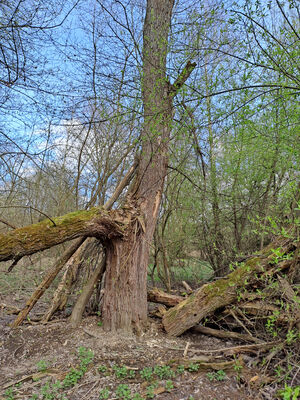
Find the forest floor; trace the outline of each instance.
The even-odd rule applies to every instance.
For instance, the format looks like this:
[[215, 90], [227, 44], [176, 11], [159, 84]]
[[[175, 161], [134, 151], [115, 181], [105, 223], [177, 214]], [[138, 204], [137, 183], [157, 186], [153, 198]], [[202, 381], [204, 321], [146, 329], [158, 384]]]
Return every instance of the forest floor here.
[[[286, 339], [281, 339], [281, 347], [272, 347], [268, 354], [258, 350], [244, 354], [234, 352], [229, 356], [232, 347], [245, 344], [233, 339], [219, 339], [190, 330], [178, 337], [168, 337], [163, 329], [161, 319], [149, 315], [147, 331], [141, 336], [119, 335], [104, 332], [100, 318], [96, 315], [86, 316], [76, 330], [67, 321], [72, 309], [72, 303], [77, 297], [69, 298], [67, 308], [44, 325], [37, 322], [47, 309], [61, 276], [57, 277], [53, 284], [38, 302], [20, 327], [14, 330], [9, 327], [19, 310], [23, 308], [26, 302], [52, 264], [54, 255], [50, 252], [48, 257], [38, 255], [22, 260], [10, 274], [6, 273], [8, 266], [4, 262], [0, 268], [0, 400], [99, 400], [103, 399], [136, 400], [148, 399], [167, 400], [278, 400], [278, 390], [283, 388], [285, 375], [292, 375], [285, 387], [286, 399], [296, 400], [300, 389], [300, 385], [291, 394], [289, 386], [299, 385], [297, 378], [300, 369], [298, 347], [295, 337], [288, 346]], [[285, 301], [282, 291], [272, 280], [265, 294], [273, 293], [273, 303], [278, 298]], [[288, 302], [282, 312], [292, 311], [292, 305]], [[150, 312], [157, 306], [150, 302]], [[198, 287], [199, 282], [194, 282], [193, 290]], [[268, 365], [262, 367], [264, 359]], [[282, 323], [279, 328], [284, 329]]]
[[[126, 399], [193, 400], [228, 400], [261, 399], [260, 395], [249, 382], [257, 377], [257, 371], [247, 369], [247, 376], [240, 374], [239, 368], [228, 370], [214, 371], [210, 369], [197, 371], [197, 350], [208, 350], [234, 346], [237, 342], [221, 340], [196, 333], [188, 332], [178, 338], [169, 338], [162, 330], [160, 320], [149, 317], [149, 326], [147, 332], [141, 337], [113, 335], [103, 331], [99, 317], [95, 316], [86, 317], [78, 329], [72, 329], [62, 317], [45, 325], [37, 324], [29, 320], [18, 329], [11, 330], [9, 325], [16, 317], [5, 312], [4, 305], [20, 307], [25, 301], [18, 297], [18, 301], [11, 297], [2, 295], [0, 299], [2, 306], [0, 316], [0, 399], [10, 400], [17, 399], [27, 400], [40, 399], [96, 400], [101, 399]], [[35, 312], [41, 312], [44, 303], [40, 302]]]

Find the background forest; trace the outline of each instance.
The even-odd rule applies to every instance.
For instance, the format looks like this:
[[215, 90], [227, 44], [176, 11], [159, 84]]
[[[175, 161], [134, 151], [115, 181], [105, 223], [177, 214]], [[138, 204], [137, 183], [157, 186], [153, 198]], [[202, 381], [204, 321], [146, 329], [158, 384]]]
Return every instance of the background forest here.
[[[198, 277], [207, 262], [217, 276], [222, 276], [236, 256], [250, 254], [265, 245], [276, 231], [281, 229], [293, 215], [298, 200], [299, 122], [299, 6], [294, 1], [228, 2], [192, 2], [177, 3], [172, 24], [168, 62], [170, 81], [190, 58], [198, 64], [184, 89], [177, 94], [166, 186], [152, 253], [152, 276], [155, 270], [168, 288], [182, 268], [188, 268]], [[103, 204], [129, 167], [140, 144], [139, 137], [142, 123], [141, 96], [141, 38], [143, 2], [131, 1], [127, 4], [117, 1], [61, 2], [19, 2], [2, 1], [0, 22], [1, 50], [0, 78], [1, 160], [0, 171], [1, 231], [38, 221], [46, 216], [57, 216], [76, 209]]]
[[[43, 346], [34, 330], [7, 330], [6, 326], [31, 325], [48, 344], [46, 351], [61, 349], [55, 362], [61, 370], [65, 356], [70, 362], [70, 350], [79, 345], [77, 367], [69, 372], [53, 372], [59, 377], [36, 395], [29, 384], [24, 388], [36, 399], [65, 398], [65, 388], [70, 398], [107, 398], [109, 389], [120, 399], [171, 398], [169, 393], [191, 400], [195, 389], [193, 373], [201, 367], [201, 355], [195, 365], [185, 363], [189, 351], [197, 354], [197, 342], [190, 328], [203, 335], [252, 344], [224, 348], [220, 341], [205, 360], [215, 372], [207, 373], [208, 392], [212, 381], [226, 380], [226, 367], [233, 372], [218, 396], [258, 395], [254, 399], [296, 399], [299, 393], [299, 242], [300, 186], [299, 182], [300, 128], [300, 3], [293, 0], [177, 0], [113, 0], [3, 0], [0, 6], [0, 261], [12, 260], [13, 264], [2, 264], [0, 279], [0, 312], [0, 335], [4, 364], [8, 367], [22, 361], [27, 372], [26, 352], [38, 355]], [[156, 336], [164, 329], [170, 336], [180, 336], [175, 346], [164, 337], [165, 363], [183, 351], [184, 362], [176, 367], [178, 382], [166, 381], [161, 392], [153, 393], [139, 380], [132, 394], [113, 382], [96, 396], [96, 388], [109, 378], [131, 379], [129, 369], [140, 371], [142, 378], [151, 381], [140, 364], [136, 366], [133, 358], [136, 342], [129, 334], [145, 335], [148, 311], [156, 318]], [[90, 215], [86, 230], [45, 245], [35, 232], [59, 232], [82, 215]], [[144, 361], [162, 358], [152, 337], [141, 343]], [[136, 176], [111, 207], [107, 202], [133, 166]], [[79, 326], [85, 308], [96, 319], [90, 326], [102, 328], [100, 336]], [[67, 316], [77, 334], [61, 326], [51, 333], [52, 316], [58, 309], [60, 321]], [[7, 381], [4, 375], [5, 400], [14, 400], [12, 383]], [[51, 283], [55, 283], [38, 304], [37, 316], [28, 313]], [[80, 379], [91, 379], [87, 393], [75, 385]], [[103, 366], [83, 344], [88, 343], [107, 364]], [[200, 354], [207, 354], [213, 343], [202, 339]], [[128, 332], [128, 337], [120, 342], [113, 334]], [[132, 368], [116, 364], [123, 356]], [[35, 236], [39, 245], [31, 251], [30, 242]], [[160, 364], [154, 375], [164, 379]], [[85, 372], [97, 368], [92, 378]], [[166, 304], [154, 309], [153, 302]], [[19, 314], [13, 324], [11, 313]], [[115, 356], [112, 349], [122, 344]], [[64, 241], [75, 238], [70, 247]], [[15, 229], [38, 223], [32, 228]], [[164, 287], [163, 292], [149, 286]], [[215, 399], [214, 392], [204, 398]], [[59, 346], [52, 341], [60, 336]], [[24, 342], [19, 348], [16, 337]], [[103, 372], [97, 383], [92, 380]], [[46, 363], [39, 372], [47, 372]], [[170, 377], [175, 378], [174, 366]]]

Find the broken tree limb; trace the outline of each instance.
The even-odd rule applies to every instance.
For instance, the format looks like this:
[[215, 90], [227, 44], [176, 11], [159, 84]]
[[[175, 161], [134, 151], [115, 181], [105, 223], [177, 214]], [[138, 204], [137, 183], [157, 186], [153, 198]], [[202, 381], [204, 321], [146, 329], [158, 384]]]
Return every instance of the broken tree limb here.
[[52, 247], [56, 245], [82, 236], [91, 237], [95, 237], [99, 239], [104, 239], [116, 237], [122, 237], [127, 226], [130, 220], [130, 213], [114, 210], [109, 212], [102, 208], [95, 207], [87, 211], [79, 211], [70, 213], [53, 219], [56, 225], [54, 226], [51, 221], [45, 220], [39, 223], [16, 229], [5, 234], [0, 234], [0, 261], [15, 260], [20, 258]]
[[[218, 309], [236, 301], [240, 292], [258, 279], [260, 275], [272, 268], [275, 253], [271, 250], [275, 248], [280, 248], [282, 255], [295, 248], [295, 244], [292, 239], [281, 238], [267, 247], [257, 256], [248, 260], [234, 271], [224, 278], [211, 283], [206, 284], [197, 291], [176, 306], [167, 311], [163, 317], [163, 324], [167, 333], [172, 336], [177, 336], [199, 323], [204, 318]], [[279, 271], [277, 267], [277, 271], [273, 268], [274, 273]]]
[[90, 279], [89, 280], [82, 290], [82, 292], [79, 297], [73, 309], [70, 319], [71, 324], [73, 327], [77, 327], [80, 324], [85, 307], [93, 291], [96, 284], [102, 275], [105, 269], [106, 259], [104, 255], [101, 262], [98, 262], [98, 264]]
[[39, 299], [49, 287], [57, 275], [65, 265], [65, 264], [81, 245], [85, 239], [84, 237], [78, 239], [66, 250], [47, 275], [32, 295], [27, 301], [25, 306], [20, 312], [10, 327], [15, 328], [21, 324], [36, 303]]
[[153, 288], [147, 290], [148, 301], [156, 303], [159, 303], [172, 307], [178, 304], [185, 299], [184, 298], [184, 297], [167, 293], [157, 288]]
[[223, 356], [228, 355], [232, 355], [244, 353], [252, 353], [256, 354], [259, 350], [259, 352], [264, 352], [269, 350], [276, 346], [281, 346], [283, 342], [279, 341], [274, 341], [270, 342], [266, 342], [246, 345], [237, 346], [217, 349], [207, 350], [200, 350], [196, 349], [195, 351], [193, 348], [193, 352], [198, 354], [210, 354], [221, 353]]
[[188, 294], [190, 294], [194, 291], [193, 290], [187, 282], [183, 280], [182, 282], [181, 282], [183, 286], [186, 290]]
[[215, 329], [210, 328], [205, 326], [198, 325], [194, 327], [193, 326], [193, 331], [210, 336], [219, 337], [217, 338], [226, 339], [234, 339], [249, 342], [259, 343], [263, 342], [260, 339], [256, 338], [251, 335], [241, 334], [237, 332], [233, 332]]
[[60, 309], [60, 310], [64, 309], [65, 305], [67, 302], [71, 287], [73, 283], [76, 279], [78, 270], [80, 263], [82, 252], [82, 248], [85, 248], [87, 243], [92, 238], [88, 238], [82, 244], [70, 258], [65, 265], [65, 270], [62, 278], [55, 292], [54, 291], [53, 299], [50, 306], [45, 313], [41, 321], [43, 323], [47, 323], [56, 310]]
[[[68, 248], [54, 265], [52, 269], [41, 283], [37, 289], [28, 300], [24, 308], [20, 312], [18, 316], [14, 322], [13, 321], [12, 327], [15, 328], [21, 324], [36, 303], [39, 299], [49, 287], [57, 275], [63, 268], [67, 262], [80, 247], [86, 242], [87, 238], [88, 237], [84, 236], [78, 239]], [[132, 178], [134, 174], [137, 167], [137, 160], [133, 165], [126, 174], [117, 187], [114, 192], [111, 198], [104, 204], [103, 209], [106, 210], [110, 210], [115, 201], [116, 201], [122, 192], [122, 191], [128, 184]], [[1, 248], [1, 240], [0, 242], [0, 250]], [[0, 252], [1, 255], [1, 249]]]

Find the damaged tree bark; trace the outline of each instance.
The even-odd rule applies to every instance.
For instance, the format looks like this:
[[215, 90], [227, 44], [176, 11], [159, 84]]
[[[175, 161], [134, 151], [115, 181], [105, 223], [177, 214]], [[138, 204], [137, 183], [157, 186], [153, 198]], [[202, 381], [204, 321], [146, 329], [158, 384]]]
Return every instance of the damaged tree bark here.
[[185, 67], [173, 84], [169, 82], [166, 71], [168, 43], [174, 0], [148, 0], [147, 3], [143, 34], [143, 49], [142, 92], [144, 111], [144, 123], [141, 135], [141, 152], [135, 181], [127, 197], [125, 206], [121, 210], [108, 212], [102, 209], [94, 208], [88, 211], [77, 212], [58, 218], [28, 227], [18, 229], [6, 235], [0, 235], [0, 261], [13, 259], [15, 264], [20, 258], [80, 236], [93, 236], [101, 240], [106, 251], [106, 276], [102, 312], [104, 330], [113, 331], [119, 330], [130, 332], [134, 327], [139, 331], [147, 318], [147, 273], [149, 253], [160, 205], [168, 163], [168, 147], [173, 123], [173, 99], [195, 68], [196, 64], [188, 61]]
[[[47, 275], [36, 290], [28, 300], [24, 308], [20, 312], [18, 316], [14, 322], [13, 321], [12, 327], [14, 328], [20, 325], [34, 306], [39, 299], [49, 287], [57, 275], [65, 266], [74, 254], [77, 252], [81, 255], [84, 250], [88, 244], [87, 238], [83, 236], [78, 239], [68, 248], [54, 265], [50, 272]], [[103, 205], [103, 210], [110, 210], [114, 203], [117, 200], [124, 189], [129, 183], [133, 176], [136, 170], [137, 166], [137, 159], [134, 163], [119, 184], [109, 200]], [[51, 316], [51, 314], [55, 307], [51, 307], [51, 312], [44, 316], [45, 323]]]
[[5, 234], [0, 234], [0, 261], [14, 260], [18, 260], [25, 256], [33, 254], [39, 251], [45, 250], [59, 244], [82, 236], [91, 237], [95, 237], [101, 240], [109, 238], [122, 237], [132, 217], [129, 210], [112, 211], [108, 212], [102, 208], [95, 208], [85, 211], [79, 211], [67, 214], [61, 217], [53, 218], [55, 225], [50, 221], [46, 220], [36, 224], [16, 229]]
[[163, 324], [167, 333], [172, 336], [177, 336], [199, 323], [203, 319], [218, 309], [227, 305], [234, 303], [243, 289], [255, 282], [260, 275], [265, 279], [270, 277], [281, 269], [279, 267], [286, 268], [287, 262], [285, 261], [274, 268], [274, 255], [273, 248], [280, 248], [281, 254], [285, 254], [295, 247], [294, 240], [283, 238], [277, 242], [272, 244], [265, 249], [259, 255], [248, 260], [234, 271], [225, 277], [214, 282], [203, 285], [199, 290], [177, 305], [166, 312], [163, 317]]
[[167, 168], [168, 158], [168, 145], [172, 128], [173, 114], [173, 98], [194, 69], [196, 64], [189, 62], [172, 86], [169, 82], [166, 73], [166, 67], [168, 48], [168, 39], [174, 0], [148, 0], [143, 33], [143, 69], [142, 84], [144, 112], [144, 124], [141, 136], [142, 150], [135, 182], [127, 199], [129, 205], [139, 208], [143, 217], [142, 223], [133, 223], [127, 231], [126, 240], [117, 238], [105, 243], [107, 258], [105, 289], [102, 311], [104, 329], [108, 331], [114, 331], [118, 330], [131, 332], [134, 327], [139, 333], [147, 319], [147, 273], [149, 254], [160, 205]]

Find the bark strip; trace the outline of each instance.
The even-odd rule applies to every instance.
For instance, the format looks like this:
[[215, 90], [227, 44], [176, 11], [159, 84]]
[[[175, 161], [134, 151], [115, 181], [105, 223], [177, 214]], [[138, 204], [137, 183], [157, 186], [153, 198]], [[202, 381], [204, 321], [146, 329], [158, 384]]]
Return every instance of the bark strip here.
[[85, 307], [91, 296], [93, 292], [95, 286], [101, 277], [105, 269], [106, 260], [105, 255], [100, 263], [98, 265], [87, 283], [84, 287], [73, 309], [71, 316], [70, 321], [73, 327], [77, 327], [80, 324]]

